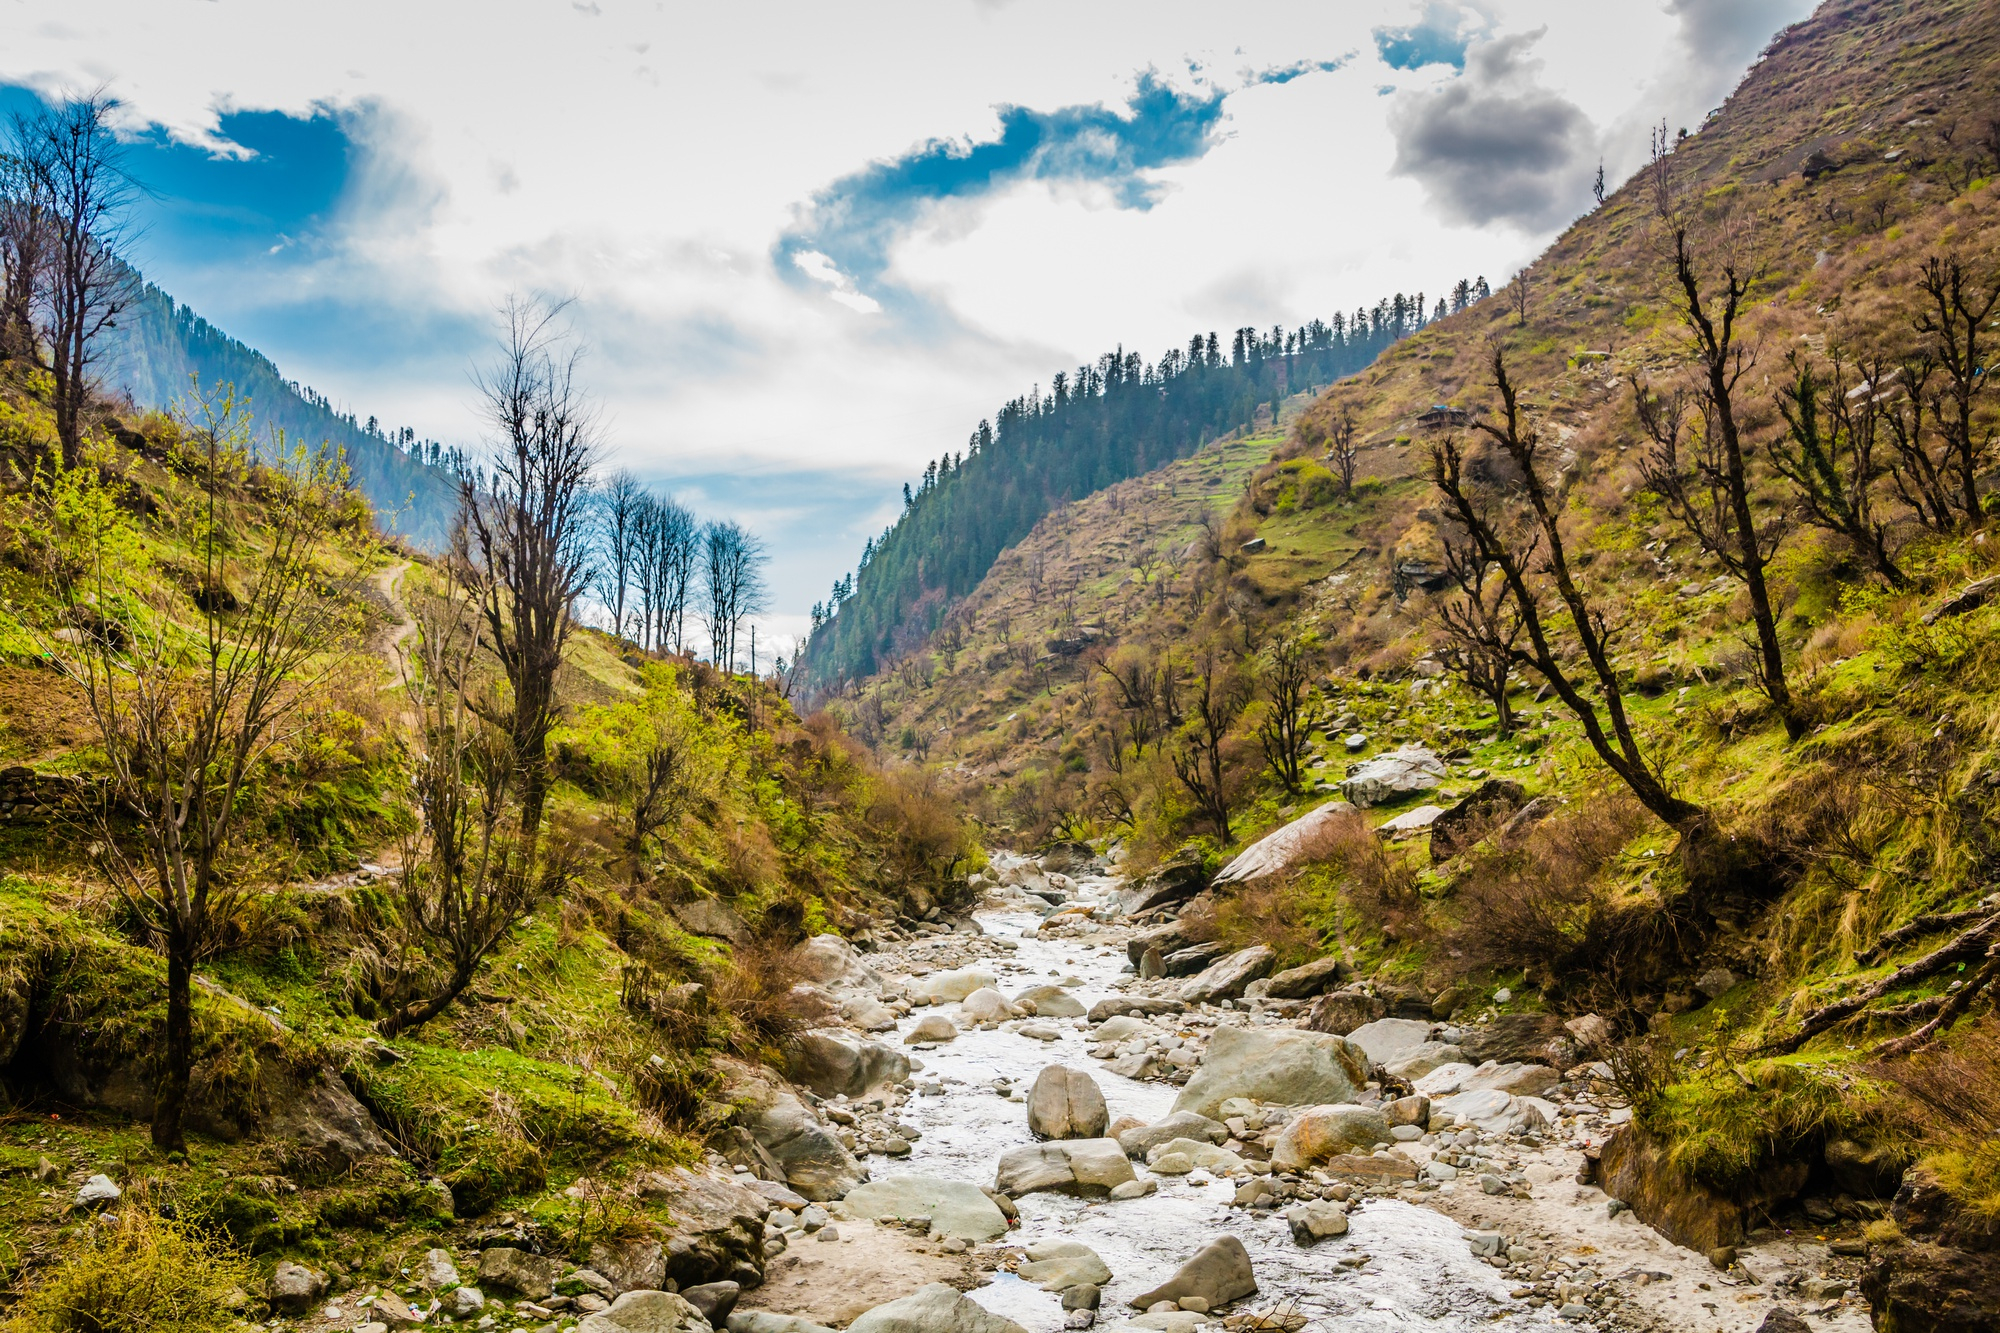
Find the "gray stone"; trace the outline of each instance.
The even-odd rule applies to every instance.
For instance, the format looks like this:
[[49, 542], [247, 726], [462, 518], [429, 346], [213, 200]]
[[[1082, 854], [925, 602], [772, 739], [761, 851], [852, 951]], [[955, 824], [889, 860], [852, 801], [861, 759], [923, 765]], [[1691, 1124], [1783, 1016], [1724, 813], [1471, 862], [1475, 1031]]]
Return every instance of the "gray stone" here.
[[764, 1311], [746, 1311], [738, 1309], [729, 1316], [726, 1327], [733, 1333], [834, 1333], [829, 1328], [801, 1317], [780, 1315]]
[[1246, 847], [1215, 876], [1213, 883], [1217, 885], [1249, 881], [1288, 870], [1311, 854], [1316, 843], [1341, 816], [1353, 813], [1354, 807], [1343, 801], [1334, 801], [1306, 813]]
[[1187, 1296], [1205, 1300], [1210, 1309], [1256, 1294], [1257, 1289], [1250, 1258], [1241, 1241], [1232, 1235], [1225, 1235], [1211, 1242], [1197, 1253], [1161, 1285], [1132, 1298], [1131, 1305], [1144, 1311], [1160, 1301], [1178, 1302]]
[[1390, 1101], [1382, 1107], [1384, 1121], [1393, 1129], [1406, 1126], [1422, 1129], [1428, 1127], [1430, 1112], [1429, 1098], [1420, 1094], [1414, 1094]]
[[1439, 786], [1448, 774], [1445, 764], [1437, 755], [1422, 745], [1410, 744], [1357, 764], [1342, 784], [1343, 795], [1356, 806], [1366, 808], [1380, 805]]
[[748, 1187], [778, 1207], [802, 1212], [811, 1202], [782, 1183], [760, 1179], [745, 1182]]
[[[722, 939], [732, 944], [742, 945], [751, 939], [752, 933], [742, 916], [726, 905], [712, 898], [699, 898], [691, 901], [672, 905], [669, 910], [679, 924], [692, 934]], [[827, 980], [839, 981], [845, 978], [837, 975]], [[811, 940], [801, 951], [816, 943]], [[853, 957], [850, 945], [847, 958]], [[838, 937], [821, 937], [832, 940]]]
[[1200, 1139], [1219, 1145], [1230, 1136], [1227, 1127], [1218, 1121], [1192, 1112], [1176, 1112], [1153, 1124], [1125, 1131], [1116, 1137], [1129, 1156], [1144, 1159], [1153, 1148], [1179, 1138]]
[[1381, 1018], [1358, 1027], [1346, 1034], [1348, 1040], [1361, 1047], [1373, 1065], [1386, 1065], [1401, 1058], [1429, 1041], [1432, 1025], [1429, 1021], [1399, 1018]]
[[1308, 1247], [1322, 1239], [1337, 1237], [1346, 1234], [1349, 1224], [1344, 1211], [1334, 1202], [1317, 1201], [1288, 1207], [1283, 1213], [1295, 1242]]
[[1304, 1025], [1314, 1031], [1343, 1035], [1367, 1023], [1383, 1017], [1387, 1011], [1387, 1002], [1372, 993], [1355, 988], [1344, 988], [1321, 995], [1307, 1015]]
[[1396, 839], [1427, 830], [1445, 811], [1443, 807], [1435, 805], [1421, 805], [1388, 820], [1375, 828], [1376, 835]]
[[742, 1286], [734, 1281], [724, 1280], [685, 1288], [679, 1294], [712, 1325], [724, 1324], [741, 1295]]
[[1071, 1241], [1048, 1241], [1027, 1247], [1028, 1262], [1018, 1265], [1017, 1274], [1022, 1280], [1038, 1284], [1043, 1290], [1057, 1292], [1084, 1285], [1100, 1288], [1111, 1280], [1112, 1272], [1096, 1252], [1083, 1244]]
[[644, 1173], [638, 1181], [642, 1195], [663, 1201], [670, 1226], [663, 1238], [667, 1258], [666, 1278], [681, 1287], [720, 1279], [761, 1280], [764, 1259], [763, 1226], [771, 1205], [759, 1194], [731, 1180], [678, 1168], [669, 1171]]
[[565, 1266], [553, 1258], [533, 1254], [515, 1247], [492, 1247], [481, 1252], [478, 1280], [483, 1289], [496, 1287], [517, 1292], [531, 1300], [540, 1300], [553, 1295], [555, 1282]]
[[576, 1333], [712, 1333], [711, 1326], [699, 1310], [675, 1292], [635, 1290], [621, 1295], [604, 1311], [586, 1315], [576, 1326]]
[[858, 1099], [885, 1084], [905, 1082], [911, 1073], [907, 1055], [877, 1041], [858, 1039], [848, 1032], [815, 1031], [801, 1034], [788, 1052], [789, 1075], [825, 1099], [840, 1095]]
[[327, 1292], [328, 1282], [324, 1275], [295, 1262], [285, 1261], [278, 1264], [270, 1280], [268, 1298], [272, 1309], [291, 1314], [304, 1313]]
[[632, 1290], [661, 1289], [666, 1280], [666, 1255], [658, 1239], [644, 1237], [631, 1239], [594, 1242], [589, 1248], [588, 1259], [592, 1270], [602, 1275], [611, 1284], [613, 1296]]
[[452, 1290], [444, 1302], [444, 1308], [455, 1320], [473, 1319], [480, 1314], [485, 1304], [484, 1294], [475, 1286], [460, 1285]]
[[1095, 1081], [1086, 1073], [1058, 1064], [1045, 1067], [1038, 1076], [1027, 1099], [1027, 1122], [1030, 1133], [1044, 1139], [1092, 1139], [1104, 1137], [1109, 1122], [1108, 1107]]
[[1101, 1286], [1085, 1283], [1066, 1288], [1062, 1294], [1062, 1307], [1068, 1311], [1093, 1311], [1100, 1307], [1102, 1296]]
[[80, 1210], [99, 1211], [118, 1201], [122, 1196], [122, 1189], [106, 1175], [96, 1174], [88, 1178], [75, 1197], [74, 1206]]
[[898, 1022], [896, 1014], [880, 1001], [869, 996], [860, 996], [848, 1000], [841, 1006], [841, 1017], [848, 1026], [864, 1032], [881, 1032], [893, 1030]]
[[1731, 989], [1738, 983], [1738, 977], [1727, 968], [1718, 966], [1706, 970], [1695, 979], [1695, 989], [1711, 1000], [1717, 998]]
[[1461, 1047], [1438, 1041], [1427, 1041], [1404, 1052], [1396, 1058], [1381, 1065], [1387, 1072], [1406, 1081], [1413, 1081], [1445, 1065], [1464, 1062], [1465, 1053]]
[[1210, 1039], [1200, 1066], [1178, 1096], [1172, 1109], [1214, 1117], [1224, 1099], [1237, 1096], [1286, 1105], [1313, 1105], [1350, 1101], [1368, 1080], [1371, 1067], [1364, 1051], [1339, 1036], [1295, 1029], [1247, 1029], [1233, 1026], [1218, 1028]]
[[1184, 1013], [1186, 1006], [1182, 1001], [1148, 997], [1114, 996], [1096, 1002], [1089, 1011], [1088, 1019], [1093, 1025], [1121, 1015], [1148, 1017]]
[[378, 1296], [371, 1309], [371, 1313], [375, 1314], [391, 1328], [404, 1329], [420, 1327], [425, 1323], [425, 1315], [413, 1310], [407, 1302], [393, 1292], [386, 1292]]
[[793, 958], [799, 970], [808, 980], [823, 986], [872, 983], [879, 984], [880, 978], [862, 963], [857, 952], [849, 942], [835, 935], [821, 935], [809, 939], [794, 950]]
[[1069, 989], [1053, 985], [1043, 985], [1030, 988], [1015, 996], [1012, 1003], [1039, 1016], [1049, 1018], [1074, 1018], [1086, 1016], [1086, 1008]]
[[949, 1285], [938, 1283], [925, 1286], [910, 1295], [874, 1308], [857, 1317], [848, 1327], [848, 1333], [1026, 1333], [1022, 1326], [988, 1311]]
[[951, 1041], [959, 1037], [959, 1029], [948, 1016], [941, 1013], [931, 1013], [920, 1019], [904, 1037], [904, 1044], [911, 1045], [927, 1042], [939, 1043]]
[[458, 1283], [461, 1279], [450, 1252], [440, 1248], [432, 1248], [425, 1253], [417, 1265], [413, 1276], [417, 1285], [433, 1291]]
[[1297, 967], [1275, 973], [1269, 979], [1266, 995], [1278, 999], [1305, 999], [1319, 995], [1331, 986], [1336, 985], [1352, 972], [1342, 960], [1328, 955]]
[[1187, 1003], [1202, 1003], [1241, 997], [1247, 984], [1269, 974], [1275, 962], [1275, 951], [1264, 945], [1257, 945], [1221, 957], [1181, 987], [1180, 998]]
[[916, 980], [908, 988], [912, 996], [925, 998], [932, 1004], [960, 1002], [977, 990], [996, 987], [998, 979], [993, 973], [978, 969], [963, 969], [933, 974]]
[[556, 1285], [556, 1293], [576, 1297], [592, 1293], [608, 1301], [620, 1293], [608, 1278], [592, 1269], [586, 1267], [573, 1270], [560, 1278]]
[[898, 1174], [859, 1186], [844, 1200], [850, 1212], [863, 1217], [929, 1218], [932, 1234], [975, 1242], [992, 1240], [1007, 1233], [1007, 1221], [1001, 1210], [983, 1190], [973, 1184], [927, 1176]]
[[1114, 1139], [1102, 1138], [1056, 1141], [1010, 1149], [999, 1159], [995, 1190], [1014, 1199], [1031, 1192], [1048, 1191], [1100, 1197], [1108, 1194], [1112, 1188], [1137, 1178], [1123, 1150]]

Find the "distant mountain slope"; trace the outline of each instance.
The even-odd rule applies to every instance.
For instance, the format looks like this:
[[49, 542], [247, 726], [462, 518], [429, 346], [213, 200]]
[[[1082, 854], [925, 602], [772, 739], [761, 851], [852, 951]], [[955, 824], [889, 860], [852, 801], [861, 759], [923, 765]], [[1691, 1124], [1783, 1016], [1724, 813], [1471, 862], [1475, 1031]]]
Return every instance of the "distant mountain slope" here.
[[866, 675], [922, 643], [952, 602], [972, 592], [1003, 551], [1022, 539], [1053, 509], [1186, 456], [1207, 442], [1253, 426], [1288, 396], [1334, 382], [1367, 366], [1385, 349], [1429, 323], [1487, 295], [1483, 276], [1428, 307], [1423, 293], [1382, 299], [1375, 305], [1292, 331], [1239, 328], [1227, 350], [1214, 332], [1197, 336], [1152, 363], [1122, 347], [1083, 367], [1054, 375], [1048, 394], [1038, 388], [1003, 405], [992, 421], [981, 421], [962, 453], [943, 456], [927, 468], [919, 488], [905, 487], [905, 510], [896, 523], [865, 549], [857, 572], [837, 582], [832, 600], [816, 610], [806, 669], [819, 688]]
[[271, 427], [281, 428], [292, 441], [313, 445], [327, 442], [344, 450], [356, 485], [375, 507], [383, 527], [426, 549], [439, 550], [445, 545], [456, 500], [455, 484], [447, 471], [419, 458], [425, 447], [410, 439], [411, 452], [383, 434], [358, 424], [353, 413], [339, 413], [322, 395], [285, 378], [266, 356], [228, 335], [152, 283], [140, 283], [136, 300], [106, 337], [108, 347], [96, 370], [106, 390], [127, 394], [141, 408], [164, 408], [189, 391], [191, 374], [205, 385], [227, 382], [250, 399], [262, 439]]

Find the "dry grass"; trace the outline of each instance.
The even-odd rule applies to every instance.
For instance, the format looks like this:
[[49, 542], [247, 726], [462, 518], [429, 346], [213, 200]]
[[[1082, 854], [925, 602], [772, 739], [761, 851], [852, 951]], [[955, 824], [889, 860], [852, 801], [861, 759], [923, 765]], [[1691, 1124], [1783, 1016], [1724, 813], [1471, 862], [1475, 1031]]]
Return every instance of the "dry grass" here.
[[1920, 1161], [1961, 1206], [1987, 1219], [2000, 1219], [2000, 1142], [1994, 1138], [1994, 1127], [2000, 1124], [2000, 1026], [1990, 1014], [1961, 1026], [1948, 1040], [1906, 1058], [1872, 1065], [1871, 1074], [1902, 1089], [1906, 1095], [1898, 1103], [1903, 1128], [1925, 1151]]
[[122, 1209], [116, 1226], [104, 1227], [50, 1274], [38, 1280], [4, 1326], [6, 1333], [206, 1333], [234, 1328], [239, 1322], [229, 1306], [231, 1293], [251, 1281], [250, 1266], [225, 1246], [182, 1224], [161, 1219], [135, 1203]]

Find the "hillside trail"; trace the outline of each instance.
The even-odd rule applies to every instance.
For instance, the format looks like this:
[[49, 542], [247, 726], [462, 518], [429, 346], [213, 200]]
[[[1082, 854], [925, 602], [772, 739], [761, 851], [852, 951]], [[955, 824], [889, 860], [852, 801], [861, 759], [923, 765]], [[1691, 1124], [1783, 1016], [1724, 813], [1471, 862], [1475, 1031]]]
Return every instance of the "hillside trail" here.
[[[1704, 1256], [1669, 1243], [1627, 1211], [1611, 1217], [1603, 1191], [1575, 1183], [1584, 1148], [1608, 1136], [1606, 1098], [1551, 1090], [1546, 1123], [1535, 1113], [1523, 1128], [1460, 1124], [1386, 1150], [1415, 1162], [1421, 1180], [1396, 1186], [1344, 1185], [1320, 1173], [1275, 1176], [1240, 1119], [1228, 1127], [1250, 1143], [1248, 1165], [1165, 1176], [1132, 1164], [1156, 1192], [1121, 1201], [1036, 1191], [1017, 1198], [1019, 1229], [971, 1254], [970, 1298], [1035, 1333], [1083, 1327], [1058, 1297], [1010, 1272], [1025, 1246], [1059, 1240], [1087, 1244], [1111, 1270], [1096, 1328], [1167, 1333], [1255, 1333], [1250, 1311], [1307, 1319], [1311, 1330], [1374, 1333], [1407, 1328], [1752, 1333], [1777, 1304], [1800, 1308], [1787, 1280], [1827, 1268], [1826, 1246], [1788, 1238], [1743, 1250], [1743, 1268], [1719, 1273]], [[1303, 1005], [1246, 998], [1153, 1018], [1138, 1043], [1162, 1057], [1137, 1080], [1117, 1074], [1090, 1018], [1016, 1020], [978, 1027], [949, 1004], [913, 1007], [876, 1039], [915, 1055], [910, 1090], [892, 1094], [884, 1118], [915, 1131], [901, 1156], [869, 1155], [875, 1179], [914, 1174], [994, 1188], [1000, 1154], [1032, 1144], [1024, 1095], [1044, 1067], [1058, 1063], [1091, 1074], [1113, 1119], [1163, 1120], [1213, 1033], [1224, 1027], [1295, 1028]], [[1103, 1000], [1174, 995], [1183, 980], [1139, 981], [1127, 961], [1131, 926], [1117, 907], [1123, 883], [1112, 874], [1055, 875], [1071, 896], [1064, 913], [1017, 889], [989, 889], [973, 916], [949, 934], [921, 934], [862, 956], [885, 1001], [912, 994], [911, 982], [951, 969], [978, 968], [1008, 995], [1039, 986], [1065, 987], [1087, 1011]], [[1250, 1255], [1259, 1292], [1234, 1307], [1229, 1325], [1186, 1314], [1142, 1314], [1128, 1304], [1222, 1234], [1236, 1235]], [[772, 1288], [745, 1294], [744, 1305], [831, 1316], [841, 1295], [778, 1264]], [[1349, 1233], [1304, 1247], [1295, 1241], [1283, 1207], [1315, 1197], [1347, 1199]], [[1865, 1307], [1848, 1300], [1816, 1307], [1814, 1328], [1853, 1333], [1869, 1328]], [[946, 1043], [904, 1042], [920, 1019], [942, 1012], [955, 1017], [961, 1034]], [[1493, 1262], [1474, 1253], [1473, 1231], [1503, 1232], [1509, 1254]], [[1425, 1169], [1434, 1157], [1470, 1158], [1478, 1160], [1455, 1179], [1442, 1162], [1435, 1181]], [[1258, 1176], [1284, 1184], [1289, 1199], [1255, 1201]], [[1507, 1192], [1489, 1195], [1474, 1172], [1503, 1174]], [[1281, 1123], [1298, 1108], [1270, 1108], [1268, 1125]], [[872, 1234], [871, 1219], [855, 1217], [843, 1225]], [[1000, 852], [994, 865], [1035, 863]]]
[[[398, 593], [397, 587], [402, 577], [411, 567], [412, 561], [402, 560], [371, 575], [370, 581], [399, 620], [385, 632], [376, 645], [376, 653], [386, 664], [391, 679], [381, 687], [384, 692], [404, 688], [407, 666], [401, 645], [418, 629], [416, 620]], [[404, 721], [414, 720], [414, 712], [405, 707]]]

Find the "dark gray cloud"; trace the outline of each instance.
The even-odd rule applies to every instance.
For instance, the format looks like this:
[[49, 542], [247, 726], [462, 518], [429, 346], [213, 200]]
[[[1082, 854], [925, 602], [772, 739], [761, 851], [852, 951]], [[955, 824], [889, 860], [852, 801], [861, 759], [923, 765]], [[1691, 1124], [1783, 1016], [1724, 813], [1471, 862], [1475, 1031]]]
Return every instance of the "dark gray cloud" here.
[[1594, 127], [1579, 107], [1535, 81], [1540, 64], [1529, 53], [1545, 29], [1477, 42], [1468, 48], [1463, 72], [1438, 88], [1406, 94], [1389, 116], [1397, 147], [1393, 173], [1418, 180], [1448, 220], [1476, 225], [1503, 221], [1533, 228], [1559, 222], [1579, 206], [1596, 159]]

